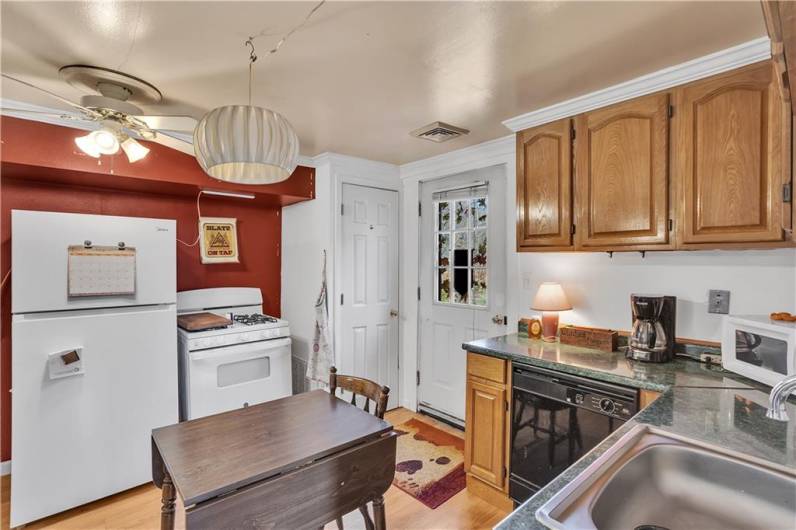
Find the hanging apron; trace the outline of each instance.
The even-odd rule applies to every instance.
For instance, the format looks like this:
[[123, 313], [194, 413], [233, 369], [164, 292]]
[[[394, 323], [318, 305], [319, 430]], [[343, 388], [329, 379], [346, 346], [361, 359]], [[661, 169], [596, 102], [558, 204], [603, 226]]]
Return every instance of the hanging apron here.
[[328, 385], [330, 369], [333, 365], [334, 359], [330, 337], [328, 313], [326, 261], [326, 253], [324, 249], [321, 289], [315, 304], [316, 321], [314, 335], [308, 361], [306, 377], [310, 380], [311, 388], [326, 388]]

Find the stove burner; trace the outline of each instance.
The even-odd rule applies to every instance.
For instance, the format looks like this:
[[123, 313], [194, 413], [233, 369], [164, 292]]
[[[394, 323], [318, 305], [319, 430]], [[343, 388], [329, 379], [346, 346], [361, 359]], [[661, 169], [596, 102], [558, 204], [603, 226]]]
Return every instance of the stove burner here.
[[232, 316], [233, 320], [237, 323], [250, 326], [252, 325], [268, 323], [273, 323], [278, 322], [276, 318], [261, 314], [256, 313], [248, 315], [244, 314], [237, 314]]

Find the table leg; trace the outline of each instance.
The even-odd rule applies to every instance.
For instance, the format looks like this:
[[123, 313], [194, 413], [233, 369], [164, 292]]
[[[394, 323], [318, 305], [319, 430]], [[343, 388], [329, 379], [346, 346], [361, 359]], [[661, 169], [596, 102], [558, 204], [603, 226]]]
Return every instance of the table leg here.
[[173, 530], [175, 523], [175, 504], [176, 492], [171, 478], [168, 472], [164, 471], [162, 486], [161, 528], [161, 530]]
[[373, 508], [374, 524], [376, 530], [386, 530], [386, 522], [385, 515], [384, 500], [383, 496], [379, 496], [372, 501]]

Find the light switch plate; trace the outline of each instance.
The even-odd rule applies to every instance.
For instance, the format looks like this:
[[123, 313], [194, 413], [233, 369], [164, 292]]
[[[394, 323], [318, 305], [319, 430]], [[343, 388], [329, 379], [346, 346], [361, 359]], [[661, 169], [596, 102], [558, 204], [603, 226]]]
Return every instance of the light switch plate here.
[[708, 311], [709, 313], [722, 314], [729, 314], [730, 295], [730, 291], [724, 290], [709, 290]]

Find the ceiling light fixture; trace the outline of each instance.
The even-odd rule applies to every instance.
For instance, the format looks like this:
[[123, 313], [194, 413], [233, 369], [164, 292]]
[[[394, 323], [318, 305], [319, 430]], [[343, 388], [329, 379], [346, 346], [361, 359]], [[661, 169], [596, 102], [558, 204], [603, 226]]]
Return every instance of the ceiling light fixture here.
[[134, 139], [129, 137], [121, 143], [121, 148], [125, 153], [130, 163], [136, 162], [146, 157], [150, 150]]
[[99, 158], [100, 154], [99, 148], [97, 147], [91, 134], [74, 138], [75, 143], [81, 151], [90, 156], [95, 158]]
[[100, 154], [110, 155], [115, 154], [119, 151], [120, 144], [116, 134], [106, 129], [100, 129], [89, 134], [90, 138], [93, 142]]
[[[286, 180], [296, 168], [299, 151], [299, 139], [289, 122], [280, 113], [252, 105], [252, 89], [253, 65], [257, 58], [253, 41], [257, 36], [251, 36], [244, 44], [250, 47], [249, 66], [249, 92], [248, 105], [234, 105], [218, 107], [207, 113], [200, 121], [194, 130], [193, 143], [197, 161], [205, 172], [212, 177], [224, 181], [252, 185], [277, 183]], [[303, 22], [288, 32], [268, 54], [275, 54], [291, 34], [302, 27], [326, 0], [322, 0], [308, 13]]]
[[119, 152], [121, 147], [131, 164], [145, 158], [150, 150], [141, 144], [136, 140], [123, 132], [120, 125], [114, 122], [108, 122], [102, 124], [101, 128], [84, 136], [76, 137], [74, 141], [78, 148], [86, 154], [98, 159], [101, 155], [113, 155]]

